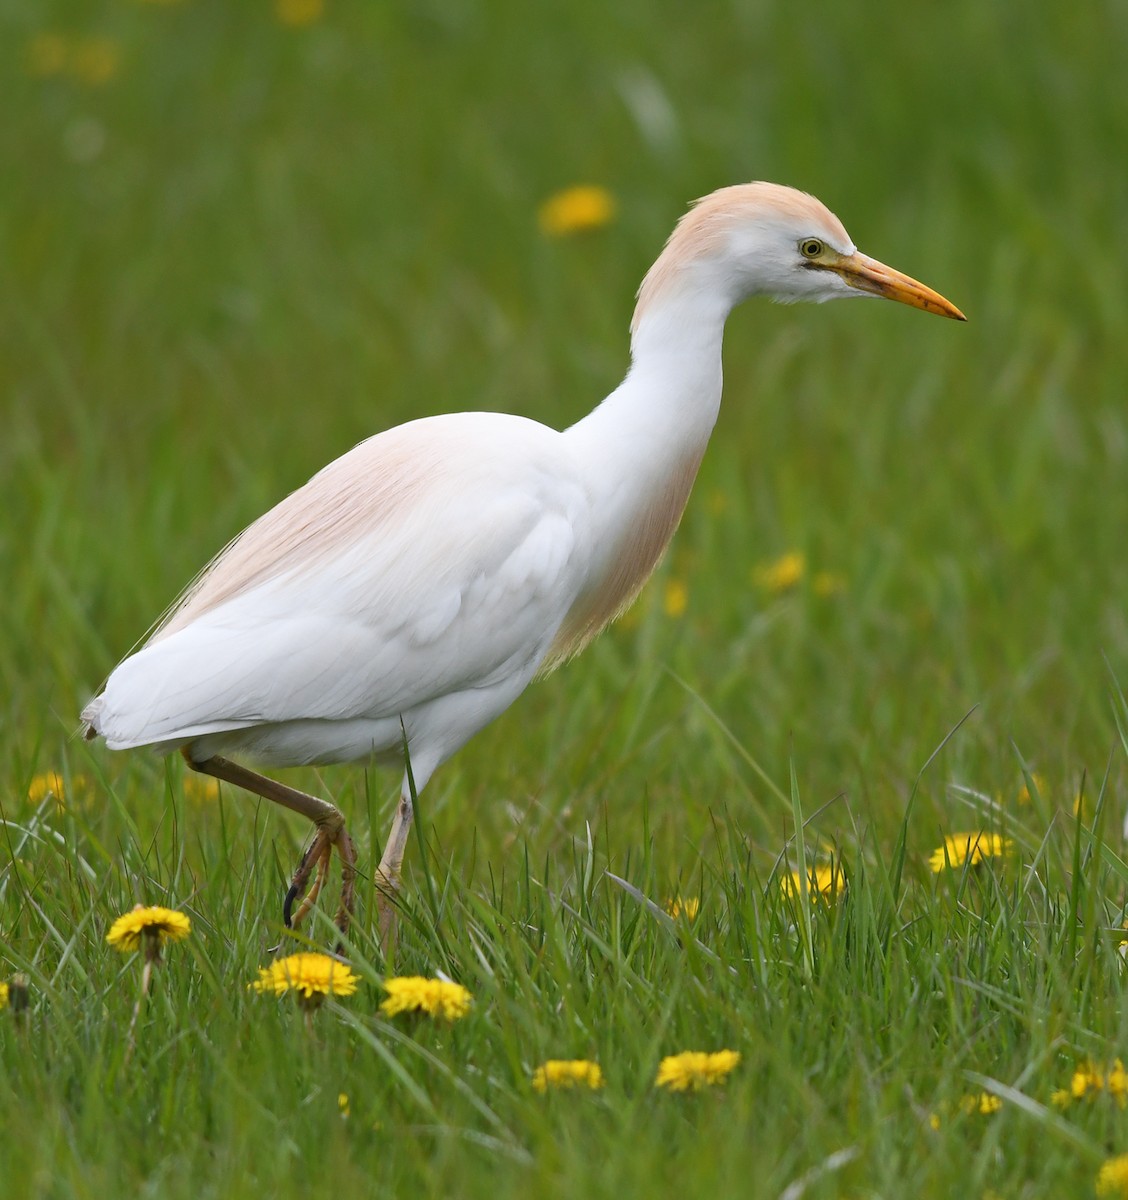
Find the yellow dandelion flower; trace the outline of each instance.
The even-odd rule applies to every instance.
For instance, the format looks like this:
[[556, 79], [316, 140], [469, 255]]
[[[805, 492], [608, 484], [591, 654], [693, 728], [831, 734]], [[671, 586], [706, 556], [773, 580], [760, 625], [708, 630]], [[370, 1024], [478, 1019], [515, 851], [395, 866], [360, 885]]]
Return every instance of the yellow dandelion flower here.
[[533, 1088], [542, 1094], [550, 1088], [569, 1089], [584, 1086], [595, 1091], [604, 1086], [604, 1078], [600, 1067], [596, 1062], [585, 1060], [548, 1060], [535, 1070], [532, 1078]]
[[991, 1115], [1001, 1110], [1004, 1104], [1000, 1097], [988, 1092], [984, 1091], [963, 1095], [953, 1107], [947, 1100], [941, 1103], [938, 1111], [930, 1115], [929, 1122], [932, 1129], [937, 1130], [941, 1127], [943, 1121], [953, 1109], [962, 1115]]
[[666, 582], [663, 597], [663, 609], [667, 617], [677, 619], [684, 615], [688, 606], [688, 588], [684, 581], [679, 579], [671, 579]]
[[68, 59], [68, 46], [65, 38], [56, 33], [42, 32], [31, 38], [25, 47], [25, 68], [28, 74], [35, 77], [45, 78], [64, 73]]
[[70, 73], [78, 81], [92, 87], [102, 86], [111, 81], [118, 72], [121, 60], [121, 48], [117, 42], [107, 37], [91, 37], [77, 41], [71, 49], [69, 64]]
[[986, 1091], [963, 1096], [959, 1102], [960, 1111], [967, 1114], [989, 1115], [999, 1111], [1003, 1106], [1002, 1098]]
[[159, 947], [186, 938], [192, 929], [190, 919], [182, 913], [162, 907], [151, 907], [137, 906], [131, 911], [117, 918], [107, 934], [106, 940], [109, 945], [124, 953], [136, 951], [141, 947], [143, 941], [148, 941]]
[[1105, 1081], [1108, 1093], [1116, 1100], [1120, 1108], [1124, 1109], [1128, 1104], [1128, 1075], [1121, 1060], [1116, 1059], [1109, 1070]]
[[5, 982], [0, 982], [0, 1011], [8, 1005], [9, 999], [9, 985]]
[[26, 793], [28, 801], [33, 805], [38, 806], [48, 799], [54, 799], [56, 808], [60, 811], [65, 810], [68, 804], [87, 796], [90, 790], [89, 780], [83, 775], [72, 776], [68, 787], [59, 771], [50, 770], [35, 775], [29, 782]]
[[213, 777], [194, 774], [185, 776], [183, 783], [183, 789], [186, 797], [195, 802], [208, 803], [217, 801], [219, 797], [219, 781]]
[[1072, 1098], [1079, 1100], [1103, 1090], [1104, 1086], [1104, 1075], [1090, 1062], [1075, 1070], [1070, 1083], [1070, 1091]]
[[812, 589], [817, 597], [829, 597], [840, 593], [846, 589], [846, 578], [842, 574], [824, 570], [815, 573], [812, 579]]
[[350, 1101], [347, 1093], [341, 1092], [338, 1096], [338, 1110], [343, 1118], [347, 1118], [350, 1114]]
[[1095, 1183], [1096, 1193], [1099, 1197], [1110, 1197], [1128, 1200], [1128, 1153], [1108, 1159], [1101, 1167]]
[[143, 953], [141, 992], [134, 1006], [127, 1037], [126, 1064], [134, 1052], [137, 1023], [142, 1007], [148, 996], [153, 975], [161, 960], [161, 950], [167, 943], [181, 940], [189, 935], [191, 928], [190, 918], [179, 912], [161, 907], [136, 905], [134, 909], [118, 918], [111, 927], [106, 938], [108, 944], [122, 952], [132, 952], [140, 949]]
[[1064, 1108], [1074, 1101], [1093, 1100], [1099, 1095], [1107, 1092], [1122, 1110], [1128, 1106], [1128, 1075], [1121, 1060], [1116, 1058], [1107, 1068], [1089, 1060], [1077, 1067], [1072, 1075], [1068, 1089], [1059, 1089], [1052, 1094], [1051, 1101], [1055, 1106]]
[[65, 801], [66, 795], [63, 779], [55, 770], [34, 775], [27, 787], [27, 799], [37, 805], [50, 796], [55, 798], [60, 804]]
[[675, 919], [683, 917], [688, 921], [693, 921], [698, 915], [700, 908], [700, 900], [695, 897], [685, 897], [675, 896], [668, 900], [665, 906], [665, 910], [669, 916]]
[[323, 17], [325, 5], [324, 0], [276, 0], [275, 7], [275, 16], [281, 24], [294, 28], [298, 28], [314, 24]]
[[699, 1091], [706, 1087], [724, 1083], [727, 1077], [741, 1061], [741, 1053], [729, 1050], [723, 1050], [715, 1053], [699, 1052], [686, 1052], [665, 1058], [661, 1061], [654, 1086], [672, 1091]]
[[758, 564], [753, 571], [753, 582], [763, 590], [773, 594], [777, 594], [789, 590], [797, 585], [805, 573], [806, 567], [805, 555], [797, 551], [790, 551], [775, 560]]
[[355, 993], [360, 979], [347, 964], [326, 954], [311, 952], [300, 952], [275, 961], [268, 967], [259, 969], [259, 978], [250, 985], [259, 993], [271, 992], [279, 996], [291, 990], [302, 1007], [311, 1008], [321, 1004], [326, 996], [347, 996]]
[[[1031, 772], [1030, 779], [1038, 795], [1043, 797], [1046, 793], [1046, 781], [1043, 775], [1037, 772]], [[1031, 804], [1033, 798], [1031, 792], [1030, 785], [1024, 781], [1017, 795], [1016, 800], [1019, 805]]]
[[1128, 1107], [1128, 1073], [1120, 1059], [1116, 1059], [1107, 1068], [1088, 1060], [1075, 1068], [1068, 1087], [1056, 1090], [1051, 1094], [1051, 1104], [1060, 1108], [1067, 1108], [1071, 1103], [1085, 1100], [1092, 1101], [1099, 1095], [1108, 1093], [1122, 1110]]
[[959, 869], [966, 863], [971, 866], [976, 866], [988, 857], [999, 857], [1010, 853], [1014, 843], [1000, 835], [983, 832], [969, 832], [946, 836], [944, 844], [930, 855], [929, 864], [932, 871], [938, 873], [948, 868]]
[[549, 237], [561, 237], [602, 228], [611, 222], [615, 216], [616, 204], [613, 195], [604, 188], [596, 185], [578, 185], [557, 192], [542, 203], [538, 211], [538, 222], [542, 232]]
[[[846, 876], [840, 864], [834, 861], [826, 864], [808, 866], [808, 892], [812, 899], [834, 900], [842, 896], [846, 888]], [[780, 878], [781, 890], [785, 896], [798, 898], [801, 893], [801, 872], [793, 870]]]
[[380, 1004], [380, 1011], [386, 1016], [391, 1017], [401, 1013], [419, 1012], [450, 1021], [458, 1020], [467, 1013], [473, 1001], [471, 993], [464, 986], [445, 980], [420, 977], [399, 977], [386, 980], [383, 984], [389, 996]]

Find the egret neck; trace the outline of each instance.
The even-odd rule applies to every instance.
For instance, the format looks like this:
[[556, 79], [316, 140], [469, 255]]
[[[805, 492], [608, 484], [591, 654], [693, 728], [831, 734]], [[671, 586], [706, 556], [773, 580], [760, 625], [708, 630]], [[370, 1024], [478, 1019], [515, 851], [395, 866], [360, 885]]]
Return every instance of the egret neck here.
[[[631, 365], [625, 380], [596, 409], [564, 433], [582, 470], [591, 501], [593, 559], [590, 575], [554, 647], [553, 661], [577, 652], [634, 599], [663, 553], [679, 523], [719, 410], [722, 388], [721, 356], [724, 321], [737, 299], [711, 279], [661, 271], [661, 290], [643, 286], [632, 326]], [[648, 280], [665, 266], [660, 257]]]

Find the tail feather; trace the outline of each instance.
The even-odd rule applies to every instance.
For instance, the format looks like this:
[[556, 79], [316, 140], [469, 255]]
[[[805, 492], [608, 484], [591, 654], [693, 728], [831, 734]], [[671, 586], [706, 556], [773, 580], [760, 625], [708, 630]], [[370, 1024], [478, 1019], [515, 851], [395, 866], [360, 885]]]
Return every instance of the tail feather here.
[[93, 741], [102, 734], [97, 722], [103, 705], [101, 693], [89, 701], [81, 711], [80, 718], [83, 723], [82, 732], [83, 739], [87, 741]]
[[162, 644], [143, 650], [123, 661], [111, 674], [102, 691], [86, 704], [80, 714], [86, 741], [102, 737], [110, 749], [119, 750], [150, 746], [163, 750], [173, 749], [206, 734], [242, 729], [261, 723], [263, 719], [249, 695], [235, 698], [232, 711], [216, 713], [214, 704], [208, 704], [208, 689], [185, 668], [192, 658]]

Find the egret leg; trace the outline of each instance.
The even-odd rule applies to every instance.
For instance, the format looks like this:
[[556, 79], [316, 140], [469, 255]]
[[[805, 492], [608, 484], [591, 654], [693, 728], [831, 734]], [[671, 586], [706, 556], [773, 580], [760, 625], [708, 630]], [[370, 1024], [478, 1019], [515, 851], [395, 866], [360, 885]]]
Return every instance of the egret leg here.
[[409, 794], [403, 794], [398, 803], [391, 830], [376, 875], [376, 894], [379, 932], [382, 948], [386, 958], [390, 955], [395, 938], [397, 921], [397, 905], [403, 861], [407, 842], [413, 819], [413, 804]]
[[[353, 910], [356, 869], [356, 854], [352, 840], [347, 831], [343, 815], [335, 805], [269, 778], [232, 761], [218, 756], [198, 762], [192, 759], [186, 747], [182, 754], [192, 769], [237, 786], [300, 814], [315, 824], [316, 832], [294, 875], [284, 903], [284, 919], [287, 927], [296, 928], [317, 899], [331, 862], [332, 849], [336, 847], [342, 863], [342, 893], [336, 923], [342, 934], [347, 933]], [[305, 886], [315, 865], [318, 870], [296, 913], [291, 918], [291, 909], [295, 898]]]
[[[305, 852], [293, 877], [284, 902], [283, 912], [285, 924], [289, 928], [297, 927], [318, 898], [324, 879], [330, 866], [332, 845], [319, 829], [312, 842]], [[291, 913], [294, 901], [304, 887], [315, 864], [317, 869], [313, 880], [295, 915]]]

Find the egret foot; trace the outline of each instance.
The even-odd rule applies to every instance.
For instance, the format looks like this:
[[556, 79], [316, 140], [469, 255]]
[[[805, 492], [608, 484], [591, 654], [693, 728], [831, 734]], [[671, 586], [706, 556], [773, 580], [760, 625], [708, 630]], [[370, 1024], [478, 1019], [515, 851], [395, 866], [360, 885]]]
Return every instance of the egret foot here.
[[[283, 904], [283, 918], [286, 928], [293, 929], [300, 923], [319, 895], [324, 876], [328, 870], [331, 858], [331, 845], [325, 841], [320, 830], [304, 854], [295, 871]], [[314, 862], [317, 870], [310, 888], [300, 904], [295, 918], [292, 911], [294, 902], [307, 882]]]
[[[334, 845], [342, 863], [342, 889], [336, 924], [342, 935], [347, 934], [354, 906], [356, 855], [352, 840], [347, 831], [342, 813], [331, 803], [280, 783], [229, 760], [217, 756], [197, 763], [186, 746], [181, 753], [192, 769], [242, 788], [304, 816], [316, 825], [318, 831], [295, 872], [284, 903], [284, 923], [290, 928], [296, 927], [316, 901], [328, 871]], [[318, 872], [291, 920], [293, 901], [305, 886], [315, 863]]]
[[[356, 859], [355, 848], [342, 819], [334, 832], [331, 822], [320, 824], [313, 840], [305, 852], [294, 874], [284, 902], [283, 915], [286, 928], [296, 929], [317, 900], [330, 867], [333, 847], [336, 846], [342, 865], [342, 883], [340, 903], [335, 922], [342, 935], [347, 935], [354, 905]], [[313, 879], [296, 912], [292, 913], [293, 903], [305, 885], [315, 864], [317, 869]]]

